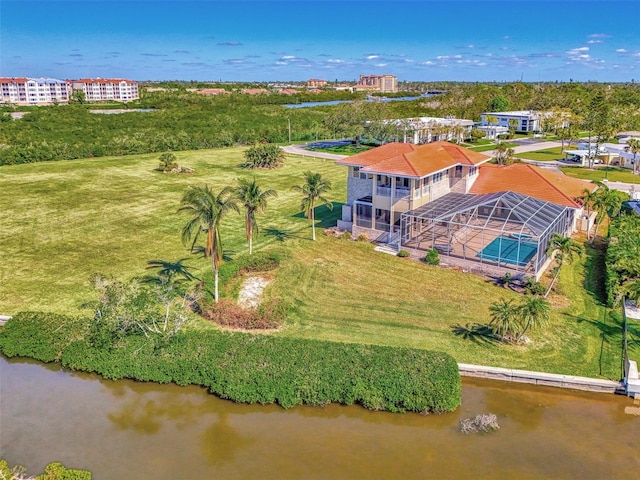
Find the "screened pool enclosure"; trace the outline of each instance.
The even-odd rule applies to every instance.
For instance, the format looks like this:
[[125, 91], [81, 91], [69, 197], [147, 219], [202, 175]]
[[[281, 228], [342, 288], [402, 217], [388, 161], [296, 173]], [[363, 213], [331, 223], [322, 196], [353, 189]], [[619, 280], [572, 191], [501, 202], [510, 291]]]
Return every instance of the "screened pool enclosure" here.
[[481, 195], [450, 193], [416, 209], [403, 213], [401, 217], [401, 243], [406, 247], [425, 250], [436, 249], [443, 255], [495, 265], [537, 276], [547, 260], [546, 253], [552, 233], [567, 235], [572, 231], [573, 212], [570, 208], [509, 191]]

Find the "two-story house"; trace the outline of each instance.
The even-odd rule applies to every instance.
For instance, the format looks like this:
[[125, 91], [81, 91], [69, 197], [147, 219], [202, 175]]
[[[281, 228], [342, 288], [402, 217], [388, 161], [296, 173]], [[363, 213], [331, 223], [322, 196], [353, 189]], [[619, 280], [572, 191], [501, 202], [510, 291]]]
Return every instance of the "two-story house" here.
[[478, 166], [490, 160], [490, 156], [472, 151], [463, 147], [443, 141], [420, 145], [405, 143], [392, 143], [337, 161], [337, 164], [348, 166], [347, 201], [343, 207], [342, 218], [338, 223], [339, 228], [349, 230], [356, 236], [364, 232], [371, 238], [380, 241], [392, 242], [399, 231], [401, 214], [411, 210], [451, 192], [468, 193], [477, 176]]

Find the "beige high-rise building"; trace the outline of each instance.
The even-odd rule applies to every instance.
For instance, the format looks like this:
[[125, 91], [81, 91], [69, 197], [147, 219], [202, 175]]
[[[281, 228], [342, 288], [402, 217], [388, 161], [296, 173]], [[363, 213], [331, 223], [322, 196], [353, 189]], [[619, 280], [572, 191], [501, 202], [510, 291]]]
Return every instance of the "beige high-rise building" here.
[[384, 93], [394, 93], [398, 91], [397, 77], [389, 74], [383, 75], [360, 75], [360, 79], [355, 86], [355, 90], [367, 90], [376, 91]]

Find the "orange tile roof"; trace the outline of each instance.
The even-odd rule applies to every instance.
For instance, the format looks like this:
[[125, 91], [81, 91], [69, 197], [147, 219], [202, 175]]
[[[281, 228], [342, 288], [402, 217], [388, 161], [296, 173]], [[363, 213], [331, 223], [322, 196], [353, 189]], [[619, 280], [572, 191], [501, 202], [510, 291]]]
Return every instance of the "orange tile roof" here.
[[574, 178], [553, 171], [522, 163], [518, 163], [507, 166], [488, 164], [480, 166], [478, 177], [468, 193], [478, 194], [495, 193], [508, 190], [557, 204], [579, 209], [580, 205], [575, 199], [582, 194], [585, 188], [594, 191], [598, 186], [587, 181]]
[[24, 83], [28, 81], [28, 79], [23, 77], [0, 77], [0, 83]]
[[341, 160], [335, 163], [362, 167], [359, 171], [388, 175], [393, 175], [417, 178], [421, 178], [457, 165], [464, 165], [475, 166], [490, 160], [490, 156], [475, 152], [445, 141], [440, 141], [421, 145], [417, 145], [406, 143], [390, 143]]

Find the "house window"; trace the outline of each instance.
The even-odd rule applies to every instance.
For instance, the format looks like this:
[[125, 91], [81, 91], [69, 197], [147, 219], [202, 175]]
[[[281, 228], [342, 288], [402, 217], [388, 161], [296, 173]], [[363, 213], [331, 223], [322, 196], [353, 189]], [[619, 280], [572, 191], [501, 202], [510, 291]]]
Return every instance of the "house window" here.
[[455, 170], [455, 177], [457, 178], [461, 178], [462, 176], [462, 166], [460, 165], [456, 165]]
[[443, 177], [443, 172], [439, 172], [433, 175], [433, 183], [437, 183], [441, 181], [442, 181]]
[[470, 166], [468, 175], [471, 176], [475, 175], [477, 172], [477, 167], [473, 166], [475, 167], [471, 167]]
[[359, 171], [360, 167], [356, 167], [358, 166], [354, 167], [353, 168], [353, 177], [359, 177], [360, 175]]

